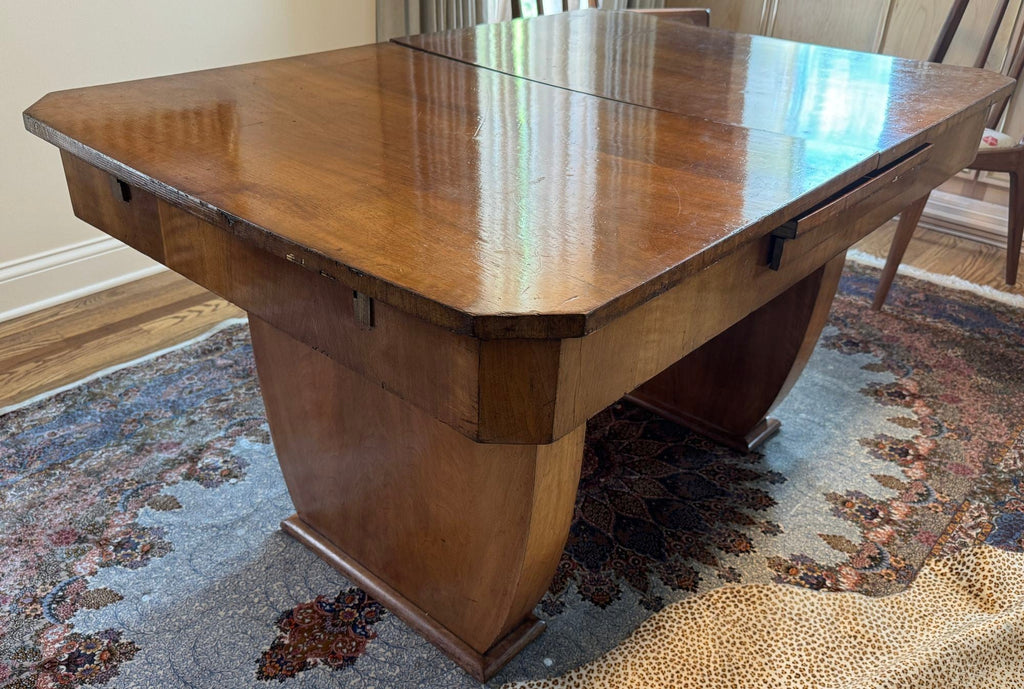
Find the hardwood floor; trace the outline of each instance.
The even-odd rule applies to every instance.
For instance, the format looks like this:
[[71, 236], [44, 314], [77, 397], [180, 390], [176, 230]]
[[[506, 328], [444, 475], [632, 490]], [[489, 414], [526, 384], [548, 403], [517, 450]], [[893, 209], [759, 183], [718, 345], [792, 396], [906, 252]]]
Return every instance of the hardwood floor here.
[[22, 401], [49, 390], [78, 380], [95, 372], [193, 338], [226, 319], [246, 315], [242, 311], [182, 277], [167, 271], [162, 273], [15, 319], [0, 323], [0, 408]]
[[[1006, 251], [1004, 246], [995, 246], [972, 241], [940, 232], [918, 228], [905, 254], [903, 265], [909, 265], [937, 274], [955, 276], [973, 283], [990, 287], [1003, 292], [1024, 296], [1024, 273], [1015, 286], [1009, 286], [1004, 282]], [[896, 226], [896, 222], [890, 222], [858, 243], [854, 248], [881, 258], [885, 260]], [[902, 278], [897, 274], [897, 282]]]
[[[169, 271], [0, 324], [0, 409], [83, 378], [95, 372], [193, 338], [226, 319], [245, 316], [244, 312], [182, 277]], [[1005, 249], [923, 229], [916, 234], [907, 251], [905, 263], [935, 273], [954, 276], [1024, 297], [1024, 280], [1015, 287], [1006, 286], [1002, 279], [1005, 262]], [[896, 225], [890, 223], [856, 245], [857, 249], [884, 259]]]

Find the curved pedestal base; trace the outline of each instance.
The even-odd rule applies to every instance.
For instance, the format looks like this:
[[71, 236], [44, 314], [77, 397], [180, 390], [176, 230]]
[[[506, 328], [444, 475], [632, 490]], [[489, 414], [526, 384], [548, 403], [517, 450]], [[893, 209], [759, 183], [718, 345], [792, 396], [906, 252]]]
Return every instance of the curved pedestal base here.
[[[275, 448], [297, 513], [281, 527], [359, 585], [479, 680], [485, 681], [545, 627], [531, 614], [555, 572], [569, 530], [583, 455], [584, 425], [547, 444], [478, 443], [396, 395], [254, 316], [250, 316], [254, 350]], [[778, 422], [763, 417], [799, 374], [823, 326], [842, 266], [841, 255], [638, 389], [633, 395], [641, 404], [744, 451], [755, 447], [778, 428]]]
[[749, 315], [628, 395], [628, 399], [727, 446], [742, 451], [752, 451], [779, 430], [780, 423], [767, 415], [788, 392], [800, 375], [824, 327], [845, 261], [845, 251], [759, 309]]
[[307, 524], [296, 514], [281, 522], [281, 529], [299, 541], [379, 602], [423, 637], [427, 639], [478, 681], [486, 682], [512, 658], [545, 630], [545, 623], [530, 614], [516, 627], [484, 653], [479, 653], [441, 625], [433, 618], [347, 555]]
[[282, 527], [374, 596], [482, 682], [543, 629], [531, 612], [549, 585], [568, 535], [583, 456], [584, 426], [547, 445], [477, 443], [390, 392], [255, 317], [250, 317], [250, 328], [273, 441], [297, 515]]

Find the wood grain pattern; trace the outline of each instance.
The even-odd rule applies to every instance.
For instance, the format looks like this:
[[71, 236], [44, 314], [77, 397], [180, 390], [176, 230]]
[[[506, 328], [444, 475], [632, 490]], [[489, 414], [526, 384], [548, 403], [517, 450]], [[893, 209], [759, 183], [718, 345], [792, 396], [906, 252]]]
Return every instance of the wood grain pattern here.
[[[365, 328], [356, 316], [352, 290], [336, 280], [259, 248], [158, 198], [146, 191], [132, 186], [132, 201], [125, 205], [110, 184], [113, 176], [64, 152], [64, 165], [76, 215], [114, 235], [129, 238], [146, 235], [146, 246], [160, 253], [167, 266], [249, 312], [271, 322], [305, 344], [347, 366], [468, 435], [478, 435], [477, 342], [401, 312], [385, 304], [374, 305], [373, 328]], [[120, 210], [136, 204], [146, 209], [145, 217]]]
[[659, 413], [740, 451], [754, 450], [778, 427], [778, 422], [762, 428], [769, 413], [785, 396], [799, 377], [824, 327], [846, 258], [843, 252], [761, 308], [755, 311], [631, 393], [630, 398]]
[[[250, 244], [133, 186], [134, 201], [154, 207], [155, 217], [147, 217], [167, 265], [425, 411], [470, 438], [484, 442], [549, 443], [585, 423], [586, 419], [777, 296], [897, 212], [902, 206], [964, 164], [973, 151], [956, 132], [978, 130], [983, 112], [978, 110], [973, 121], [950, 121], [934, 129], [941, 139], [931, 148], [911, 155], [807, 213], [809, 227], [788, 245], [785, 271], [771, 271], [766, 264], [768, 237], [734, 252], [581, 340], [478, 340], [446, 331], [382, 303], [374, 308], [374, 327], [366, 328], [355, 316], [351, 290], [334, 280]], [[84, 218], [94, 215], [133, 224], [136, 216], [115, 214], [104, 208], [124, 204], [106, 181], [110, 175], [65, 153], [65, 166], [77, 213]], [[130, 230], [113, 230], [127, 236]]]
[[[50, 347], [60, 347], [65, 340], [86, 336], [104, 328], [116, 329], [118, 323], [129, 323], [140, 317], [146, 319], [154, 312], [170, 307], [177, 302], [188, 304], [198, 303], [214, 297], [207, 290], [167, 270], [154, 275], [13, 319], [0, 322], [0, 339], [3, 343], [2, 354], [5, 359], [32, 355]], [[109, 311], [108, 317], [102, 315]]]
[[[510, 44], [514, 39], [510, 24], [491, 24], [443, 33], [401, 38], [401, 43], [470, 64], [590, 94], [631, 102], [661, 111], [696, 116], [764, 132], [799, 136], [804, 142], [822, 140], [829, 142], [823, 158], [836, 156], [839, 143], [892, 156], [877, 163], [883, 165], [923, 143], [926, 128], [961, 112], [960, 98], [990, 103], [1008, 94], [1013, 85], [1004, 77], [946, 66], [931, 72], [917, 62], [780, 41], [769, 38], [708, 31], [629, 12], [579, 12], [541, 17], [529, 22], [529, 32], [514, 38], [519, 51], [515, 56], [489, 47]], [[566, 54], [590, 56], [585, 69], [577, 61], [533, 59], [553, 43], [565, 44]], [[593, 73], [616, 69], [619, 54], [630, 55], [631, 69], [617, 78], [595, 79]], [[876, 111], [876, 120], [837, 117], [837, 112]], [[709, 71], [728, 62], [730, 67], [715, 78], [722, 88], [714, 88], [706, 81]]]
[[336, 546], [331, 541], [307, 524], [296, 513], [281, 523], [282, 529], [338, 570], [348, 579], [381, 603], [423, 637], [429, 639], [435, 646], [478, 681], [486, 682], [515, 655], [544, 631], [546, 624], [531, 614], [526, 619], [486, 652], [480, 653], [439, 623], [429, 614]]
[[259, 319], [250, 318], [254, 349], [274, 442], [289, 491], [301, 520], [480, 654], [484, 654], [523, 622], [547, 587], [567, 537], [582, 458], [583, 426], [548, 446], [478, 444]]
[[244, 316], [243, 312], [193, 283], [167, 272], [15, 319], [0, 323], [0, 407], [13, 405], [56, 388], [82, 379], [96, 372], [168, 347], [201, 334], [225, 319]]
[[[46, 364], [23, 370], [20, 386], [0, 385], [0, 407], [11, 405], [60, 385], [79, 380], [95, 372], [176, 344], [194, 336], [189, 315], [193, 306], [215, 298], [208, 291], [169, 271], [0, 323], [0, 372], [9, 370], [11, 356], [23, 356], [30, 361], [49, 357]], [[905, 255], [903, 264], [945, 276], [955, 277], [1009, 294], [1024, 296], [1024, 284], [1007, 286], [1001, 274], [1005, 264], [1004, 247], [984, 244], [921, 226]], [[883, 259], [891, 243], [896, 223], [889, 222], [854, 245], [856, 249]], [[223, 318], [241, 317], [244, 312], [220, 300], [219, 307], [209, 312], [218, 317], [202, 325], [203, 331]], [[103, 345], [92, 344], [109, 334], [112, 342], [128, 342], [139, 349], [128, 353]], [[132, 320], [137, 314], [143, 322], [160, 319], [166, 327], [145, 331], [136, 330]], [[85, 361], [79, 355], [84, 348], [95, 354]], [[152, 337], [144, 342], [137, 339], [144, 332]], [[184, 308], [175, 306], [184, 296]]]
[[[325, 272], [350, 288], [452, 330], [488, 337], [577, 337], [652, 295], [813, 201], [803, 197], [823, 186], [836, 188], [875, 167], [871, 152], [837, 148], [827, 162], [793, 154], [799, 144], [784, 137], [748, 137], [746, 132], [698, 118], [685, 119], [532, 83], [513, 88], [515, 80], [387, 44], [230, 69], [227, 86], [223, 70], [88, 90], [94, 114], [76, 100], [74, 110], [64, 107], [73, 94], [54, 94], [29, 110], [29, 125], [87, 161], [280, 257], [290, 256], [313, 273]], [[168, 113], [153, 114], [153, 100], [166, 96], [187, 114], [206, 107], [241, 129], [214, 146], [190, 129], [166, 124], [167, 147], [153, 151], [149, 136], [136, 139], [113, 122], [129, 122], [128, 133], [159, 131]], [[583, 116], [586, 129], [619, 131], [614, 147], [606, 150], [591, 138], [541, 126], [525, 129], [493, 114], [528, 109], [571, 121]], [[757, 187], [749, 202], [725, 214], [715, 195], [680, 191], [707, 189], [743, 196], [746, 185]], [[329, 130], [340, 106], [351, 115], [348, 136], [321, 141], [315, 133]], [[711, 138], [736, 153], [709, 166], [700, 143]], [[782, 149], [793, 166], [785, 185], [767, 183], [776, 175]], [[311, 94], [297, 86], [308, 73], [328, 82]], [[232, 82], [238, 90], [232, 109], [217, 106]], [[628, 228], [636, 241], [618, 243], [620, 228]], [[595, 200], [597, 207], [566, 202], [573, 196]], [[656, 209], [672, 202], [679, 212], [667, 215]], [[465, 101], [465, 92], [481, 93], [480, 102]], [[297, 131], [291, 121], [297, 118], [310, 126]], [[280, 103], [290, 103], [296, 112], [281, 111]], [[109, 102], [125, 104], [112, 113]], [[57, 134], [73, 135], [76, 145]]]
[[[26, 112], [27, 127], [62, 148], [76, 212], [249, 310], [257, 363], [274, 442], [298, 515], [288, 528], [333, 564], [393, 597], [397, 609], [468, 670], [483, 678], [537, 630], [529, 615], [555, 569], [569, 527], [587, 418], [745, 319], [759, 323], [753, 349], [784, 343], [769, 375], [745, 377], [756, 389], [738, 432], [796, 376], [825, 310], [843, 252], [907, 203], [925, 194], [971, 158], [988, 104], [1010, 86], [1004, 78], [698, 29], [637, 14], [582, 12], [516, 22], [515, 27], [484, 28], [427, 39], [457, 58], [470, 47], [494, 62], [489, 70], [394, 43], [50, 95]], [[721, 396], [742, 394], [742, 378], [722, 380]], [[792, 220], [797, 230], [782, 243], [770, 233]], [[701, 386], [712, 391], [725, 372], [718, 365]], [[834, 94], [848, 94], [848, 111], [834, 108]], [[767, 265], [772, 246], [783, 248], [781, 261]]]
[[831, 201], [841, 205], [844, 212], [787, 242], [780, 271], [771, 271], [767, 266], [769, 238], [734, 253], [585, 338], [563, 341], [559, 389], [555, 418], [555, 436], [575, 426], [662, 371], [817, 270], [884, 223], [926, 189], [941, 182], [974, 154], [970, 138], [964, 134], [978, 130], [985, 112], [979, 111], [968, 121], [948, 125], [936, 141], [927, 165], [866, 199], [853, 190], [849, 195], [861, 201], [843, 205], [842, 198]]
[[[927, 138], [929, 129], [967, 109], [979, 108], [1007, 88], [1008, 80], [839, 51], [809, 52], [792, 44], [698, 29], [636, 13], [580, 11], [515, 22], [527, 33], [514, 41], [529, 54], [559, 46], [560, 55], [592, 55], [594, 63], [525, 58], [526, 77], [549, 81], [552, 87], [391, 45], [370, 46], [192, 74], [51, 94], [26, 111], [29, 129], [128, 183], [282, 258], [289, 256], [315, 274], [324, 272], [349, 288], [453, 331], [488, 338], [581, 337], [808, 208], [879, 165], [880, 146], [895, 158]], [[834, 118], [823, 98], [834, 93], [885, 113], [875, 129], [836, 131], [837, 123], [861, 122], [860, 118]], [[513, 44], [508, 25], [411, 42], [476, 40], [476, 46]], [[819, 94], [795, 110], [807, 114], [795, 119], [769, 107], [742, 105], [760, 92], [769, 106]], [[606, 36], [618, 59], [594, 42]], [[616, 132], [612, 140], [589, 136], [596, 131]], [[793, 63], [821, 66], [794, 71]], [[607, 76], [593, 79], [598, 64]]]
[[[1024, 296], [1024, 283], [1011, 286], [1004, 283], [1003, 274], [1005, 263], [1005, 248], [981, 243], [925, 227], [920, 227], [904, 256], [903, 265], [917, 268], [939, 275], [954, 277], [1007, 294]], [[890, 222], [856, 244], [854, 248], [884, 260], [893, 238], [897, 222]]]
[[133, 198], [133, 188], [115, 176], [107, 174], [84, 174], [84, 171], [93, 168], [65, 151], [60, 151], [66, 179], [75, 179], [77, 183], [68, 185], [73, 209], [77, 217], [94, 226], [102, 229], [115, 238], [143, 253], [158, 262], [166, 264], [163, 242], [159, 232], [152, 231], [160, 226], [158, 215], [158, 200], [152, 194], [136, 191]]
[[550, 442], [571, 429], [555, 427], [555, 416], [559, 395], [572, 394], [572, 388], [559, 388], [560, 377], [559, 370], [565, 364], [560, 340], [516, 340], [505, 339], [480, 342], [479, 396], [480, 404], [480, 433], [478, 439], [485, 442]]
[[14, 400], [27, 399], [35, 395], [77, 380], [63, 373], [63, 367], [68, 366], [75, 370], [97, 371], [103, 369], [102, 362], [112, 358], [118, 361], [141, 357], [155, 349], [151, 343], [162, 341], [164, 330], [173, 330], [181, 335], [182, 339], [198, 336], [226, 318], [238, 317], [239, 313], [234, 307], [219, 298], [186, 305], [180, 302], [172, 304], [165, 315], [146, 320], [124, 329], [119, 323], [117, 333], [96, 338], [88, 334], [89, 343], [76, 347], [69, 357], [63, 346], [48, 353], [32, 352], [31, 357], [0, 360], [0, 385]]

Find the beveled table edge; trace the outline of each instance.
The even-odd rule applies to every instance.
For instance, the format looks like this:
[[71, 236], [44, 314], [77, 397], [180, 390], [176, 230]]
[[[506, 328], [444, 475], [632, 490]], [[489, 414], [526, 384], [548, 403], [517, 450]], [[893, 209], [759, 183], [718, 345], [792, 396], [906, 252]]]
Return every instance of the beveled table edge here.
[[[589, 312], [572, 313], [474, 314], [461, 311], [406, 288], [342, 263], [275, 233], [270, 229], [223, 210], [197, 197], [178, 190], [64, 134], [33, 115], [31, 107], [23, 113], [26, 130], [87, 163], [157, 197], [278, 257], [286, 259], [326, 278], [335, 279], [350, 288], [454, 333], [484, 339], [562, 339], [583, 337], [672, 288], [687, 277], [696, 273], [750, 242], [758, 241], [795, 213], [780, 209], [709, 246], [717, 249], [712, 256], [704, 252], [680, 263]], [[801, 212], [836, 191], [877, 168], [879, 157], [874, 154], [838, 177], [797, 199], [791, 207]]]
[[[708, 245], [705, 250], [586, 312], [474, 314], [457, 309], [403, 286], [352, 267], [280, 235], [270, 229], [226, 211], [198, 197], [179, 190], [62, 133], [33, 114], [34, 107], [53, 94], [46, 95], [22, 113], [26, 130], [76, 157], [195, 216], [252, 243], [255, 247], [339, 282], [348, 287], [454, 333], [485, 339], [560, 339], [584, 337], [661, 294], [747, 244], [761, 240], [775, 228], [925, 141], [929, 133], [953, 124], [981, 107], [986, 109], [1013, 88], [1014, 82], [1009, 80], [981, 101], [891, 146], [884, 152], [865, 150], [865, 159], [823, 184], [793, 199], [791, 203]], [[495, 70], [394, 40], [383, 44], [424, 53], [432, 57], [479, 69]], [[565, 87], [502, 72], [509, 79], [520, 79], [551, 88], [570, 90]], [[723, 126], [752, 131], [758, 129], [730, 122], [715, 122]], [[574, 90], [587, 97], [610, 100], [603, 96]], [[644, 104], [626, 103], [635, 108], [656, 109]], [[671, 116], [690, 117], [684, 114], [667, 112]]]

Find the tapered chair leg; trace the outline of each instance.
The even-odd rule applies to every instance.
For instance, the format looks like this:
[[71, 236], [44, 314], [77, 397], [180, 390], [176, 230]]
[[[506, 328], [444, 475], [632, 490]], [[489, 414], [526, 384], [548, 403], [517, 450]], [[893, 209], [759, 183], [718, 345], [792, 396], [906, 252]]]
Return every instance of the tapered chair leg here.
[[1020, 188], [1020, 180], [1024, 173], [1024, 169], [1010, 173], [1010, 185], [1009, 218], [1007, 245], [1006, 283], [1013, 286], [1016, 282], [1022, 243], [1022, 235], [1024, 235], [1024, 195]]
[[880, 310], [883, 306], [896, 273], [930, 196], [926, 195], [907, 206], [901, 213], [897, 229], [887, 257], [885, 265], [882, 271], [872, 307], [876, 311]]

